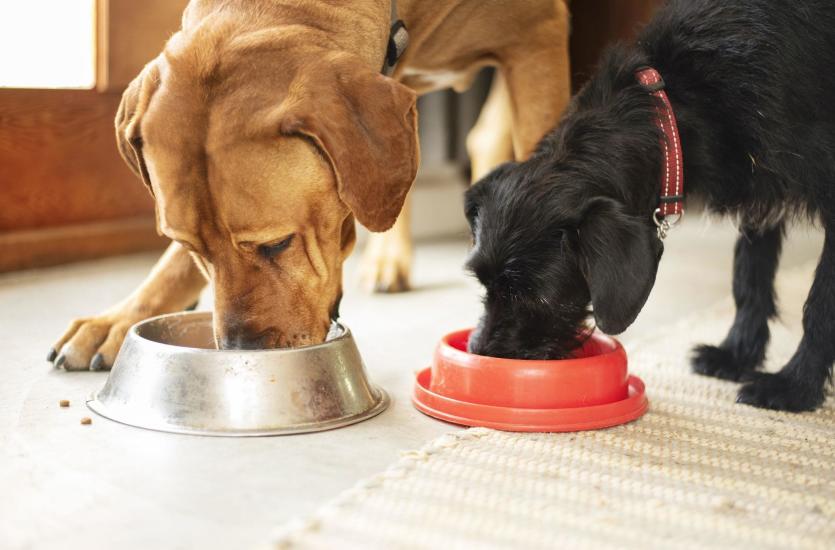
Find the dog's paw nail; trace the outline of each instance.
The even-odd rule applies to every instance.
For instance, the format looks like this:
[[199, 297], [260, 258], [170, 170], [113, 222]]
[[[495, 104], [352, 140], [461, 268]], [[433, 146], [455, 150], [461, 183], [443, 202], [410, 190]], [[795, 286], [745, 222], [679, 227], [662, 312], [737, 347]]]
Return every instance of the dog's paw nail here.
[[50, 348], [50, 349], [46, 358], [47, 362], [53, 362], [57, 356], [57, 350], [54, 348]]
[[100, 353], [96, 353], [93, 357], [90, 363], [89, 367], [91, 371], [101, 371], [104, 367], [104, 356]]
[[374, 293], [388, 294], [404, 292], [409, 290], [410, 286], [407, 278], [400, 276], [394, 281], [389, 282], [379, 281], [374, 285]]
[[66, 356], [62, 353], [56, 358], [54, 362], [54, 366], [55, 368], [59, 368], [64, 364], [66, 360]]
[[410, 284], [407, 276], [400, 274], [397, 279], [397, 284], [398, 290], [402, 292], [410, 289]]
[[199, 301], [195, 301], [194, 303], [189, 306], [185, 308], [185, 311], [195, 311], [199, 304]]
[[745, 384], [738, 393], [737, 402], [756, 407], [768, 409], [794, 412], [811, 411], [817, 408], [824, 400], [824, 392], [811, 392], [805, 391], [803, 386], [791, 379], [780, 374], [758, 373], [752, 382]]

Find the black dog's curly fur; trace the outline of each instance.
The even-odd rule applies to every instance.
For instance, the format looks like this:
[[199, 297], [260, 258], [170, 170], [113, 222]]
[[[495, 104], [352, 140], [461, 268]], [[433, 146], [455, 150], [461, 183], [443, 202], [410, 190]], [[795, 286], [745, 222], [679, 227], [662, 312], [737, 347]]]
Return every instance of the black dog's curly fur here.
[[[502, 165], [466, 192], [466, 209], [475, 240], [468, 266], [486, 288], [485, 311], [470, 344], [472, 352], [502, 357], [563, 358], [579, 343], [590, 303], [598, 326], [608, 333], [619, 333], [632, 323], [649, 296], [663, 248], [651, 217], [658, 204], [659, 171], [662, 163], [653, 97], [636, 82], [635, 71], [649, 65], [661, 72], [678, 121], [683, 148], [687, 194], [701, 195], [712, 212], [736, 217], [741, 229], [735, 253], [733, 290], [738, 312], [727, 338], [718, 346], [700, 346], [694, 352], [693, 369], [703, 374], [744, 381], [738, 400], [755, 406], [794, 411], [814, 409], [822, 403], [835, 355], [835, 80], [835, 4], [828, 0], [673, 0], [657, 14], [633, 47], [617, 47], [608, 52], [591, 81], [579, 92], [560, 125], [543, 140], [530, 160]], [[819, 220], [826, 233], [825, 246], [804, 311], [804, 336], [794, 356], [778, 374], [759, 373], [769, 338], [768, 322], [776, 313], [773, 283], [786, 221], [798, 215]]]

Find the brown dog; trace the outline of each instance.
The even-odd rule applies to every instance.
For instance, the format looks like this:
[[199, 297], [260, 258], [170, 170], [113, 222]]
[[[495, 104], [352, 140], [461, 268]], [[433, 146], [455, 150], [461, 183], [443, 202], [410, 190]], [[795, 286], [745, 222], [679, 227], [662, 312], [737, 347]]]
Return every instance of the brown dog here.
[[120, 151], [155, 196], [159, 231], [174, 241], [142, 285], [127, 299], [98, 316], [75, 320], [56, 346], [51, 358], [68, 369], [105, 368], [112, 364], [128, 326], [148, 316], [180, 310], [195, 302], [208, 279], [214, 285], [216, 341], [224, 348], [297, 346], [323, 341], [341, 298], [342, 265], [355, 243], [354, 218], [374, 232], [395, 227], [370, 246], [373, 277], [385, 288], [403, 279], [409, 249], [406, 219], [395, 223], [416, 173], [419, 158], [415, 106], [416, 94], [448, 86], [464, 89], [481, 66], [497, 65], [500, 75], [468, 143], [476, 178], [502, 161], [526, 157], [549, 128], [553, 127], [569, 98], [567, 9], [563, 0], [441, 0], [437, 1], [401, 0], [396, 9], [409, 30], [411, 42], [391, 78], [379, 75], [390, 31], [390, 3], [386, 0], [320, 1], [262, 0], [234, 3], [217, 0], [193, 0], [184, 12], [182, 27], [126, 90], [116, 121]]

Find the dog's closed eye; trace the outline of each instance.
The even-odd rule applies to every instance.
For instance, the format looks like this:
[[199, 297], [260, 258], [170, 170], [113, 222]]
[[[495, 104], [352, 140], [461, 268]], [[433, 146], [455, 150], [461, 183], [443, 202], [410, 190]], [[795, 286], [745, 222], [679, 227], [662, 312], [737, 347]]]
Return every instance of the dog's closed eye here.
[[257, 249], [259, 254], [266, 259], [271, 260], [287, 249], [291, 245], [294, 235], [292, 234], [275, 242], [259, 245]]

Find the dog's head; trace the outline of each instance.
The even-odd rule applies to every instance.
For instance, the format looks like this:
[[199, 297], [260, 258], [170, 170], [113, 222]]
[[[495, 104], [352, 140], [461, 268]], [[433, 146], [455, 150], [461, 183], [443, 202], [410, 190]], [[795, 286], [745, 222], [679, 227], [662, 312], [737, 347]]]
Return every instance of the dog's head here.
[[214, 286], [216, 339], [223, 348], [264, 348], [302, 345], [323, 342], [341, 298], [342, 264], [355, 243], [354, 218], [375, 232], [393, 225], [416, 173], [418, 157], [414, 92], [379, 74], [354, 55], [317, 48], [264, 43], [228, 45], [223, 53], [174, 36], [160, 57], [150, 63], [125, 92], [116, 122], [118, 143], [122, 155], [155, 196], [158, 230], [189, 249]]
[[467, 265], [485, 288], [484, 312], [470, 340], [470, 351], [481, 355], [535, 359], [565, 358], [582, 342], [590, 304], [598, 327], [609, 334], [619, 334], [632, 323], [643, 306], [654, 283], [658, 263], [663, 248], [651, 220], [632, 215], [617, 199], [592, 194], [572, 173], [555, 171], [551, 163], [535, 158], [526, 162], [503, 165], [472, 187], [466, 194], [466, 212], [473, 234], [473, 246]]
[[483, 315], [470, 341], [471, 351], [482, 355], [538, 359], [567, 357], [582, 341], [590, 305], [598, 328], [613, 335], [622, 332], [634, 321], [652, 289], [663, 248], [651, 216], [657, 205], [657, 189], [661, 156], [654, 99], [635, 81], [634, 72], [639, 60], [626, 60], [614, 50], [600, 71], [575, 97], [559, 126], [544, 138], [530, 160], [502, 165], [466, 192], [466, 211], [475, 242], [467, 265], [486, 289]]

